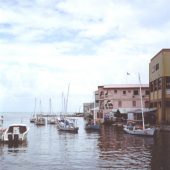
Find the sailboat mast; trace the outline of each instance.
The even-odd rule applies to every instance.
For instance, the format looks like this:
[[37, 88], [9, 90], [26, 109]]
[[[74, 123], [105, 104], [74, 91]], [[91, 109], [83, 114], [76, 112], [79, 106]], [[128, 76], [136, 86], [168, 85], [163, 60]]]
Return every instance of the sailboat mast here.
[[51, 99], [50, 97], [49, 102], [50, 112], [50, 116], [52, 112], [51, 111]]
[[94, 109], [93, 116], [94, 126], [95, 124], [96, 115], [94, 114], [96, 114], [95, 109], [96, 105], [95, 107], [95, 91], [94, 94]]
[[140, 88], [140, 99], [141, 105], [142, 117], [143, 127], [143, 131], [145, 128], [145, 124], [144, 119], [143, 106], [142, 96], [141, 83], [140, 74], [138, 73], [139, 80]]
[[34, 114], [35, 116], [36, 108], [36, 98], [35, 98], [34, 110]]
[[68, 101], [69, 91], [70, 85], [69, 83], [68, 88], [67, 95], [65, 108], [65, 112], [67, 113]]

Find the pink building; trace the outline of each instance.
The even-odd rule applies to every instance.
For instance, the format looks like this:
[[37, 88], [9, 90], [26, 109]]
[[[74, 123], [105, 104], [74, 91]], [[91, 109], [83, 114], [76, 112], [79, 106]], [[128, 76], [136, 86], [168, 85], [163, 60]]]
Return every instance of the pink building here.
[[[116, 84], [112, 85], [108, 85], [98, 86], [98, 89], [96, 93], [96, 106], [100, 107], [99, 108], [98, 115], [101, 115], [97, 117], [99, 118], [103, 118], [105, 114], [111, 112], [115, 112], [119, 109], [120, 112], [122, 113], [126, 113], [129, 111], [139, 109], [141, 108], [140, 91], [140, 89], [139, 84]], [[143, 103], [143, 107], [145, 108], [149, 108], [149, 85], [147, 84], [142, 84], [141, 87], [142, 91]]]

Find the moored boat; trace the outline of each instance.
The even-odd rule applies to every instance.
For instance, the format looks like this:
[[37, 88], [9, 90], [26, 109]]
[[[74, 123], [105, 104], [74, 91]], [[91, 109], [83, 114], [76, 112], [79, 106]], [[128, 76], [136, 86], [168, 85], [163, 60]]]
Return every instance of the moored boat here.
[[67, 132], [78, 133], [79, 128], [76, 123], [76, 119], [69, 119], [65, 118], [60, 120], [59, 120], [57, 124], [57, 126], [58, 130]]
[[41, 116], [37, 116], [35, 122], [36, 125], [42, 125], [42, 126], [46, 124], [46, 119], [45, 118]]
[[13, 124], [11, 125], [3, 131], [1, 138], [2, 138], [1, 141], [6, 142], [22, 142], [26, 140], [29, 129], [25, 124]]
[[123, 128], [124, 132], [125, 132], [132, 135], [148, 136], [154, 136], [155, 132], [155, 128], [153, 127], [151, 127], [145, 128], [134, 125], [124, 125]]
[[145, 124], [144, 116], [143, 107], [142, 95], [141, 88], [141, 84], [140, 75], [137, 76], [139, 76], [140, 92], [140, 100], [141, 104], [142, 118], [142, 127], [139, 128], [139, 126], [134, 124], [135, 125], [131, 124], [130, 127], [128, 124], [123, 126], [123, 128], [124, 132], [125, 132], [132, 135], [136, 135], [149, 136], [154, 136], [156, 128], [152, 127], [154, 128], [149, 127], [147, 128], [146, 129]]
[[88, 123], [85, 125], [85, 130], [89, 130], [90, 131], [95, 130], [96, 131], [100, 130], [100, 125], [99, 124], [95, 124], [91, 123], [92, 124]]

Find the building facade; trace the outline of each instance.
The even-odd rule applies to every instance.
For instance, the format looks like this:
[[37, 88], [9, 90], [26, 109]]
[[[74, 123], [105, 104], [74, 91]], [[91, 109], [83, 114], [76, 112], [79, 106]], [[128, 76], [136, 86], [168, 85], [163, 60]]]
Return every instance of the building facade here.
[[[98, 101], [97, 101], [99, 108], [99, 113], [102, 113], [103, 117], [107, 114], [107, 113], [116, 111], [115, 112], [119, 109], [120, 112], [122, 113], [126, 113], [131, 110], [136, 109], [141, 109], [140, 87], [140, 85], [138, 84], [129, 84], [125, 85], [123, 84], [119, 85], [117, 84], [113, 84], [115, 85], [110, 85], [98, 86], [98, 98], [97, 96]], [[147, 84], [142, 84], [141, 86], [143, 106], [145, 108], [149, 108], [149, 85]]]
[[163, 49], [155, 55], [151, 60], [149, 66], [149, 80], [150, 94], [149, 98], [150, 102], [150, 107], [152, 108], [156, 108], [157, 110], [157, 123], [160, 124], [170, 124], [170, 49]]

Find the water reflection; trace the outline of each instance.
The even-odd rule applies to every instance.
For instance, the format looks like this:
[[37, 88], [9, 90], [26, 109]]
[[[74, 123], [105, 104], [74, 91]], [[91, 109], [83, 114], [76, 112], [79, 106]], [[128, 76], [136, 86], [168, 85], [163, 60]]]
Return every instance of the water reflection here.
[[[127, 169], [131, 170], [135, 169], [152, 170], [170, 170], [170, 163], [169, 159], [170, 155], [170, 133], [161, 132], [157, 133], [155, 137], [139, 137], [125, 134], [122, 129], [111, 126], [103, 126], [100, 132], [86, 132], [84, 128], [84, 122], [83, 118], [78, 119], [79, 130], [78, 134], [66, 133], [57, 130], [56, 126], [50, 125], [39, 127], [29, 123], [30, 114], [24, 119], [22, 119], [26, 124], [30, 126], [30, 129], [26, 143], [15, 146], [10, 146], [6, 144], [0, 144], [0, 169], [7, 170], [14, 169], [12, 170], [35, 169], [45, 169], [67, 169], [71, 170], [88, 169], [97, 169], [103, 170], [107, 169], [122, 170]], [[5, 122], [7, 125], [18, 121], [24, 114], [18, 115], [9, 114]]]
[[156, 141], [152, 148], [152, 155], [151, 164], [152, 170], [169, 170], [170, 168], [170, 160], [169, 162], [170, 154], [170, 133], [168, 132], [159, 132], [155, 138], [156, 138], [155, 141]]
[[128, 134], [124, 134], [124, 133], [121, 128], [117, 128], [110, 126], [111, 127], [106, 126], [106, 128], [104, 125], [101, 131], [101, 134], [98, 140], [99, 140], [98, 146], [100, 150], [100, 159], [101, 159], [99, 168], [126, 168], [131, 167], [131, 169], [146, 169], [151, 168], [151, 153], [152, 145], [154, 144], [154, 140], [153, 138], [141, 137], [133, 136]]

